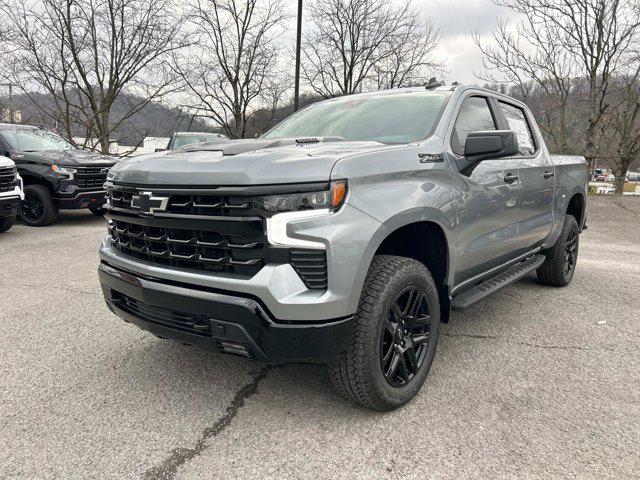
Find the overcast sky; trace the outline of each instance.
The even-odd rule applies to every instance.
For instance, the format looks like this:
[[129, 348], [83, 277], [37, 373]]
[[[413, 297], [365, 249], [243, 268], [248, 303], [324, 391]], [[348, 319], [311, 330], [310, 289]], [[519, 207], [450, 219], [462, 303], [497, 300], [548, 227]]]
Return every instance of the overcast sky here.
[[497, 19], [515, 20], [515, 16], [510, 10], [503, 7], [498, 7], [489, 0], [413, 0], [413, 3], [417, 6], [440, 27], [443, 36], [438, 53], [446, 63], [450, 73], [446, 76], [449, 82], [456, 81], [463, 83], [481, 83], [474, 74], [482, 71], [482, 64], [481, 55], [471, 36], [473, 32], [478, 32], [482, 38], [489, 39], [496, 24]]
[[[483, 83], [473, 74], [482, 71], [481, 55], [471, 36], [473, 32], [478, 32], [482, 38], [489, 39], [498, 19], [514, 20], [514, 16], [509, 10], [503, 7], [498, 7], [489, 0], [410, 0], [414, 5], [421, 10], [426, 17], [433, 19], [436, 25], [441, 29], [442, 37], [438, 51], [438, 55], [444, 62], [449, 72], [445, 77], [448, 82], [457, 81], [461, 83]], [[285, 0], [294, 15], [297, 10], [297, 0]], [[292, 43], [294, 42], [295, 26], [293, 25], [289, 33]], [[400, 3], [404, 0], [391, 0], [395, 3]]]

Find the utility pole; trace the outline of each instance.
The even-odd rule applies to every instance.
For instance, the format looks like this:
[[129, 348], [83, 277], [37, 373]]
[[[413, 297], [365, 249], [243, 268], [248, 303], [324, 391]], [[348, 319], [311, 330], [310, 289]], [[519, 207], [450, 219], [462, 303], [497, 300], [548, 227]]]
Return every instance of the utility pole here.
[[299, 97], [300, 75], [301, 49], [301, 36], [302, 22], [303, 0], [298, 0], [297, 32], [296, 55], [295, 76], [294, 99], [294, 112], [299, 109]]
[[7, 84], [2, 84], [2, 86], [7, 86], [9, 91], [9, 111], [10, 123], [13, 124], [15, 123], [14, 119], [13, 98], [13, 89], [12, 91], [13, 84], [9, 83], [5, 83]]

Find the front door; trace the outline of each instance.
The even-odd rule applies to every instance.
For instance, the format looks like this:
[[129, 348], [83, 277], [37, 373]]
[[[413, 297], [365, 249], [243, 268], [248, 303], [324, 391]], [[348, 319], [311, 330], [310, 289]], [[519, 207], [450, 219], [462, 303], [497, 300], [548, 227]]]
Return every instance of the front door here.
[[[518, 211], [521, 188], [518, 160], [513, 158], [483, 160], [469, 175], [454, 175], [454, 185], [457, 214], [457, 250], [458, 254], [455, 269], [455, 283], [458, 284], [469, 278], [482, 273], [513, 258], [518, 245], [518, 224], [522, 217]], [[451, 133], [450, 145], [453, 156], [462, 156], [467, 135], [473, 131], [494, 130], [498, 128], [498, 116], [496, 103], [483, 96], [470, 96], [463, 100]], [[453, 160], [452, 167], [457, 168]]]

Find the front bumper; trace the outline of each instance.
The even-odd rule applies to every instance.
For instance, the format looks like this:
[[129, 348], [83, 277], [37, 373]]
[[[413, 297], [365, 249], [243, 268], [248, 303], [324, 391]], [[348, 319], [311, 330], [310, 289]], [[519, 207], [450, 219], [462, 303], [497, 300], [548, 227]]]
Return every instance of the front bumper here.
[[380, 223], [346, 203], [339, 213], [329, 216], [309, 219], [290, 224], [287, 233], [291, 237], [323, 243], [326, 247], [328, 270], [328, 288], [324, 290], [309, 290], [290, 264], [267, 264], [256, 274], [250, 278], [229, 274], [200, 272], [150, 263], [118, 252], [109, 236], [104, 241], [100, 250], [100, 259], [111, 266], [132, 272], [139, 276], [157, 278], [168, 281], [191, 285], [195, 288], [204, 288], [237, 293], [241, 296], [257, 297], [277, 319], [294, 322], [307, 321], [323, 321], [350, 316], [356, 312], [362, 284], [375, 249], [371, 247], [371, 240], [380, 228]]
[[169, 338], [209, 350], [252, 358], [259, 361], [273, 364], [303, 362], [325, 363], [344, 351], [352, 337], [354, 320], [352, 316], [327, 321], [313, 322], [290, 322], [277, 320], [259, 299], [227, 292], [139, 275], [102, 262], [99, 268], [99, 277], [108, 307], [121, 318], [160, 337]]
[[18, 215], [19, 208], [21, 201], [21, 196], [5, 196], [0, 198], [0, 218], [10, 217]]
[[105, 203], [106, 190], [93, 190], [89, 191], [75, 191], [72, 195], [63, 194], [59, 192], [56, 197], [55, 200], [59, 208], [64, 209], [81, 209], [94, 206], [99, 207]]

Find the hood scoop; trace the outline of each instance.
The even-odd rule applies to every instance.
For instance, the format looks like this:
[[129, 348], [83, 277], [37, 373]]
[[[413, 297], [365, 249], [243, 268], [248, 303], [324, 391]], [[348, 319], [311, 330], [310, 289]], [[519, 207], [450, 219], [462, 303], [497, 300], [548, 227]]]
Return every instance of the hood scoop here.
[[259, 139], [246, 139], [232, 140], [223, 143], [217, 142], [204, 142], [184, 147], [179, 151], [185, 153], [203, 151], [222, 151], [224, 156], [231, 155], [236, 155], [257, 150], [289, 146], [312, 144], [336, 142], [346, 141], [341, 137], [300, 137], [298, 138]]
[[307, 137], [305, 138], [296, 138], [295, 140], [296, 144], [300, 144], [319, 143], [320, 139], [316, 137]]

